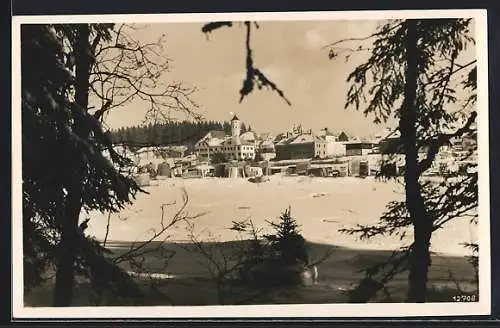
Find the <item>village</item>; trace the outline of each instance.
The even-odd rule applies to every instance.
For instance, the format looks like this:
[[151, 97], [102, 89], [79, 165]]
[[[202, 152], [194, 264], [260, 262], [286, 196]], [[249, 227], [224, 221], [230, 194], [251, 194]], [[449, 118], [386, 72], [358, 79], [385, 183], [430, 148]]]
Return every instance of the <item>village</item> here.
[[[186, 145], [142, 147], [133, 151], [124, 145], [115, 146], [118, 152], [134, 160], [132, 171], [139, 185], [148, 185], [151, 179], [178, 178], [205, 178], [209, 177], [230, 178], [246, 178], [253, 182], [264, 182], [268, 176], [279, 174], [284, 176], [341, 177], [349, 176], [362, 178], [376, 175], [381, 172], [383, 163], [384, 175], [400, 176], [404, 167], [404, 157], [401, 145], [399, 131], [387, 128], [370, 138], [351, 136], [342, 130], [334, 134], [327, 128], [322, 129], [316, 134], [311, 129], [306, 130], [300, 125], [292, 127], [289, 131], [275, 135], [268, 133], [257, 133], [253, 131], [241, 131], [242, 122], [235, 114], [230, 122], [231, 126], [231, 133], [227, 134], [223, 131], [214, 130], [207, 133], [190, 149]], [[473, 137], [454, 138], [449, 145], [442, 146], [431, 168], [426, 172], [426, 176], [443, 176], [461, 174], [463, 157], [470, 152], [475, 141]], [[468, 162], [473, 161], [476, 154], [468, 157]], [[425, 151], [421, 150], [421, 156], [426, 156]]]

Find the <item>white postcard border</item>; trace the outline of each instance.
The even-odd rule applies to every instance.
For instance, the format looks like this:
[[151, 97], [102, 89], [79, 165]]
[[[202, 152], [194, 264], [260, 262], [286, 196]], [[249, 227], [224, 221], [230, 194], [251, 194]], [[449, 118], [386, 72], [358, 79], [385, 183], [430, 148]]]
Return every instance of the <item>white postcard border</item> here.
[[[345, 317], [394, 317], [427, 316], [482, 315], [491, 314], [491, 281], [489, 183], [489, 152], [487, 30], [486, 10], [475, 9], [473, 10], [435, 10], [303, 12], [240, 13], [180, 14], [103, 15], [14, 16], [12, 26], [12, 80], [13, 84], [12, 105], [12, 264], [13, 281], [12, 286], [12, 314], [14, 318], [125, 318], [195, 318], [282, 317]], [[282, 305], [216, 306], [167, 306], [145, 307], [79, 307], [59, 308], [45, 307], [23, 307], [23, 295], [22, 202], [21, 102], [20, 33], [21, 24], [118, 22], [123, 23], [188, 23], [226, 20], [230, 21], [247, 20], [272, 21], [305, 20], [372, 20], [402, 18], [464, 18], [473, 17], [476, 23], [476, 44], [478, 76], [478, 142], [479, 164], [479, 254], [479, 303], [436, 303], [414, 304], [399, 303], [363, 304], [316, 304]]]

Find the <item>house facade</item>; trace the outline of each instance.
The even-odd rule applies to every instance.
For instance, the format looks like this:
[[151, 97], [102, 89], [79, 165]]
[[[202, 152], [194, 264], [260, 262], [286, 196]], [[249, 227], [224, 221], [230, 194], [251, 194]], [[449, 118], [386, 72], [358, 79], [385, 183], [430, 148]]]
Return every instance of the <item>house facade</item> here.
[[237, 137], [230, 137], [225, 140], [220, 147], [216, 148], [216, 152], [217, 151], [225, 155], [228, 160], [253, 160], [255, 157], [255, 144], [241, 139], [241, 138]]
[[[323, 159], [328, 158], [346, 156], [346, 146], [349, 142], [345, 140], [349, 137], [343, 132], [338, 135], [335, 135], [326, 129], [322, 129], [317, 135], [313, 135], [311, 131], [303, 133], [288, 135], [275, 144], [276, 152], [276, 157], [278, 160], [315, 158]], [[363, 155], [367, 151], [362, 151]], [[355, 153], [353, 150], [350, 151]]]
[[275, 148], [274, 139], [273, 137], [269, 135], [263, 136], [261, 134], [259, 143], [256, 152], [258, 152], [259, 153], [262, 160], [268, 161], [273, 159], [276, 158], [276, 152]]
[[[329, 131], [328, 128], [324, 128], [319, 132], [318, 137], [326, 142], [326, 157], [338, 157], [346, 155], [346, 149], [345, 144], [349, 139], [348, 135], [344, 132], [342, 132], [335, 134]], [[322, 153], [322, 146], [318, 145], [318, 152]], [[317, 143], [323, 143], [322, 142]]]
[[231, 121], [231, 135], [229, 136], [222, 131], [213, 131], [208, 133], [195, 144], [195, 151], [198, 157], [203, 160], [210, 161], [210, 158], [216, 154], [223, 154], [227, 160], [251, 160], [255, 159], [255, 153], [256, 149], [255, 140], [246, 140], [240, 137], [241, 127], [241, 122], [236, 115]]
[[322, 158], [320, 159], [326, 158], [330, 155], [328, 149], [329, 142], [324, 138], [318, 137], [316, 137], [314, 141], [314, 153], [315, 151], [314, 157], [317, 158]]
[[315, 137], [311, 134], [299, 134], [281, 140], [275, 145], [276, 155], [276, 159], [280, 160], [299, 159], [313, 158], [316, 154], [315, 141]]

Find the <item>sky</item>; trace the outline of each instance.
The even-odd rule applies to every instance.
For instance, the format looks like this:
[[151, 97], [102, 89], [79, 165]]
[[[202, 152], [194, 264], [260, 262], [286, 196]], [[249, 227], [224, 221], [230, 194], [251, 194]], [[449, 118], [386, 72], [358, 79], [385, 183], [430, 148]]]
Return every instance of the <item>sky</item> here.
[[[267, 89], [256, 90], [239, 103], [239, 93], [245, 73], [245, 27], [237, 23], [230, 28], [224, 27], [213, 32], [208, 36], [201, 32], [202, 23], [169, 23], [140, 25], [133, 37], [142, 42], [152, 42], [164, 33], [166, 37], [165, 54], [172, 60], [169, 72], [162, 77], [163, 82], [181, 81], [187, 85], [196, 87], [198, 91], [192, 95], [193, 100], [198, 103], [205, 118], [218, 121], [230, 120], [233, 112], [255, 131], [277, 133], [286, 131], [296, 124], [301, 124], [305, 130], [311, 129], [316, 132], [326, 127], [334, 132], [345, 131], [353, 135], [366, 136], [379, 132], [386, 127], [374, 124], [371, 116], [366, 117], [363, 113], [352, 108], [344, 109], [348, 87], [347, 76], [355, 67], [366, 60], [366, 54], [354, 54], [347, 63], [342, 56], [329, 61], [328, 50], [324, 46], [339, 39], [362, 37], [374, 32], [379, 21], [270, 21], [260, 22], [259, 29], [253, 29], [251, 43], [255, 65], [282, 90], [293, 105], [290, 106], [274, 92]], [[106, 123], [112, 128], [141, 124], [146, 110], [146, 104], [132, 103], [122, 108], [118, 108], [109, 114]]]

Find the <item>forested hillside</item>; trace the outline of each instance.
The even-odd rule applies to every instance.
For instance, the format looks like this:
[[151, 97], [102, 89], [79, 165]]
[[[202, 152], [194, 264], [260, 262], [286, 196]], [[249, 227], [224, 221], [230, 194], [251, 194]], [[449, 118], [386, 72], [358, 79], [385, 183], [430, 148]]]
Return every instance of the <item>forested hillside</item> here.
[[[231, 133], [231, 127], [229, 122], [205, 121], [201, 122], [183, 121], [181, 122], [171, 122], [163, 124], [151, 124], [139, 126], [125, 127], [112, 131], [112, 139], [115, 144], [146, 145], [178, 145], [182, 144], [188, 146], [192, 146], [209, 131], [214, 130], [222, 130], [229, 134]], [[241, 132], [243, 133], [247, 130], [243, 122]]]

